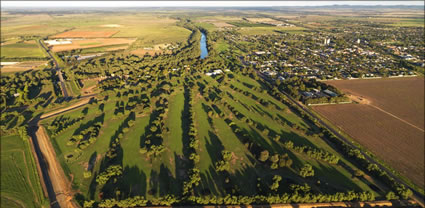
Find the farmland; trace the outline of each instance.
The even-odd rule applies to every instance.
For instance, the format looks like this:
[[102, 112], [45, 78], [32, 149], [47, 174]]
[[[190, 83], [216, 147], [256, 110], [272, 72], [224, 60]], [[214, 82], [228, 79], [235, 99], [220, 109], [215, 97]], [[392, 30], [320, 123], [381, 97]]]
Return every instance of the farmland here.
[[46, 200], [43, 193], [39, 179], [39, 175], [37, 173], [36, 164], [30, 150], [30, 143], [16, 135], [12, 135], [8, 136], [2, 136], [1, 141], [1, 170], [9, 170], [2, 173], [1, 182], [1, 207], [40, 207], [46, 205]]
[[345, 92], [369, 101], [369, 104], [353, 104], [318, 106], [312, 108], [339, 127], [351, 136], [358, 142], [370, 150], [404, 175], [420, 186], [424, 186], [424, 157], [424, 130], [423, 132], [424, 108], [423, 95], [424, 84], [423, 77], [417, 78], [408, 78], [364, 80], [331, 81], [327, 82], [337, 87]]
[[42, 59], [46, 57], [39, 45], [33, 40], [29, 41], [14, 43], [3, 45], [1, 47], [1, 58], [2, 60], [19, 59]]
[[62, 33], [50, 37], [53, 38], [105, 38], [110, 37], [119, 31], [69, 31]]
[[20, 62], [15, 64], [6, 66], [2, 66], [0, 70], [4, 73], [15, 72], [21, 72], [33, 69], [35, 70], [43, 68], [43, 66], [45, 66], [47, 62], [48, 61], [23, 61], [25, 62]]
[[70, 44], [56, 45], [52, 46], [52, 50], [55, 52], [65, 51], [77, 49], [83, 49], [101, 47], [106, 46], [123, 45], [123, 46], [127, 45], [127, 46], [135, 41], [135, 39], [115, 38], [95, 38], [91, 39], [73, 40], [72, 39], [72, 44]]
[[360, 96], [370, 101], [372, 105], [379, 107], [388, 112], [404, 120], [405, 120], [421, 129], [424, 129], [424, 100], [422, 99], [424, 95], [424, 77], [417, 77], [415, 78], [400, 78], [386, 79], [362, 80], [327, 81], [329, 82], [326, 82], [349, 94]]

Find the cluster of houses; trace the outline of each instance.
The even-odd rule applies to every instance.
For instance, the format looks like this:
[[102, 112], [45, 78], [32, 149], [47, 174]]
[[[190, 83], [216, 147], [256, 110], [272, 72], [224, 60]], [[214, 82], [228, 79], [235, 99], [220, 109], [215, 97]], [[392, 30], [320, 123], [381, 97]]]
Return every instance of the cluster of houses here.
[[[250, 49], [252, 52], [242, 57], [244, 65], [252, 65], [259, 71], [265, 75], [275, 79], [283, 80], [287, 78], [295, 76], [318, 80], [341, 79], [378, 78], [385, 76], [393, 77], [408, 76], [415, 76], [415, 72], [400, 67], [399, 61], [390, 56], [372, 50], [368, 41], [358, 39], [354, 39], [349, 43], [349, 47], [337, 47], [331, 38], [325, 38], [325, 46], [322, 41], [324, 39], [319, 37], [312, 38], [308, 41], [302, 42], [299, 39], [305, 39], [305, 35], [300, 35], [297, 41], [301, 43], [298, 47], [293, 47], [289, 44], [287, 39], [278, 36], [268, 35], [262, 36], [241, 36], [240, 39], [251, 43], [261, 42], [263, 46]], [[292, 59], [288, 58], [288, 54], [292, 55]], [[231, 37], [232, 42], [236, 37]]]

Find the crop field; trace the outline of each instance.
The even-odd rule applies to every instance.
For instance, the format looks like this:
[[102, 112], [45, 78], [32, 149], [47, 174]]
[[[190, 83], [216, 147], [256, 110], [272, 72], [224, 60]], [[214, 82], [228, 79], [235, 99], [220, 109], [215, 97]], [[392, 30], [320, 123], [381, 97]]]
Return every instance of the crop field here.
[[131, 44], [135, 41], [135, 39], [123, 38], [96, 38], [92, 39], [74, 40], [72, 40], [72, 44], [57, 45], [53, 45], [51, 49], [55, 52], [65, 51], [77, 49], [84, 49], [100, 47], [108, 46], [121, 45], [127, 45], [127, 46]]
[[6, 172], [2, 172], [1, 183], [1, 207], [22, 207], [33, 208], [40, 207], [46, 203], [37, 172], [34, 160], [30, 149], [28, 140], [24, 140], [18, 136], [14, 135], [1, 137], [1, 170], [9, 170]]
[[423, 95], [424, 84], [422, 76], [417, 78], [402, 78], [367, 80], [354, 80], [332, 81], [326, 82], [335, 86], [339, 89], [346, 93], [359, 97], [369, 104], [351, 104], [320, 106], [312, 107], [319, 113], [346, 132], [362, 145], [369, 149], [375, 154], [420, 186], [424, 186], [424, 130], [424, 106]]
[[39, 68], [43, 66], [48, 62], [46, 61], [23, 61], [25, 62], [20, 62], [14, 65], [2, 66], [0, 70], [5, 73], [12, 72], [20, 72], [29, 70], [33, 69], [34, 70], [41, 69]]
[[62, 33], [50, 37], [53, 38], [105, 38], [110, 37], [120, 31], [69, 31]]
[[417, 184], [423, 186], [424, 182], [424, 133], [368, 105], [356, 104], [343, 104], [337, 105], [316, 106], [312, 108], [344, 131], [362, 145], [366, 147], [401, 173], [409, 178]]
[[[195, 193], [223, 196], [229, 193], [231, 187], [244, 196], [259, 193], [254, 182], [247, 186], [247, 181], [256, 181], [261, 179], [262, 186], [266, 187], [271, 184], [273, 175], [280, 174], [285, 182], [292, 183], [299, 183], [304, 180], [296, 172], [306, 164], [311, 164], [316, 171], [315, 178], [323, 182], [320, 186], [311, 181], [312, 189], [328, 193], [345, 190], [370, 191], [381, 197], [385, 190], [376, 190], [371, 188], [373, 183], [364, 179], [353, 178], [354, 165], [349, 162], [320, 138], [307, 133], [315, 130], [282, 103], [261, 92], [262, 84], [244, 75], [233, 74], [234, 78], [220, 83], [213, 78], [203, 75], [195, 81], [197, 88], [191, 89], [177, 85], [168, 97], [168, 109], [164, 115], [164, 130], [162, 134], [164, 149], [160, 156], [149, 156], [141, 153], [140, 148], [149, 137], [145, 136], [152, 130], [151, 124], [156, 107], [152, 106], [146, 109], [137, 107], [129, 114], [117, 113], [117, 103], [128, 102], [128, 98], [116, 96], [125, 92], [121, 90], [107, 95], [107, 100], [102, 96], [98, 96], [99, 101], [84, 108], [66, 113], [58, 117], [42, 121], [50, 135], [58, 157], [67, 173], [73, 175], [73, 183], [86, 199], [98, 199], [99, 193], [110, 194], [108, 186], [96, 185], [95, 178], [101, 173], [108, 154], [108, 148], [118, 132], [123, 132], [120, 147], [122, 152], [117, 158], [123, 166], [123, 174], [118, 185], [124, 196], [131, 195], [142, 195], [149, 199], [167, 194], [182, 195], [182, 182], [188, 175], [189, 154], [187, 155], [189, 143], [187, 136], [189, 119], [187, 114], [190, 109], [194, 111], [193, 124], [197, 130], [196, 136], [199, 140], [199, 146], [196, 150], [202, 162], [194, 167], [199, 168], [201, 177], [200, 185], [195, 189]], [[304, 146], [334, 154], [348, 165], [345, 167], [309, 157], [306, 153], [297, 152], [285, 146], [290, 141], [296, 146]], [[266, 164], [259, 161], [254, 148], [267, 149], [271, 155], [276, 154], [280, 155], [287, 154], [293, 163], [289, 168], [271, 169]], [[70, 142], [70, 138], [97, 122], [101, 126], [95, 142], [82, 150]], [[216, 163], [220, 161], [224, 150], [232, 152], [228, 175], [216, 170]], [[57, 133], [48, 126], [56, 119], [77, 119], [75, 123]], [[134, 119], [134, 125], [126, 130], [122, 130], [122, 120]], [[236, 126], [242, 129], [251, 140], [247, 140], [237, 133]], [[243, 119], [236, 119], [243, 115], [253, 121], [256, 125], [246, 123]], [[268, 106], [258, 103], [260, 98], [268, 102]], [[252, 93], [254, 98], [247, 96], [242, 92]], [[174, 77], [171, 84], [176, 84], [178, 80]], [[216, 90], [227, 92], [219, 95]], [[288, 187], [282, 186], [281, 192]], [[190, 101], [193, 107], [188, 107]], [[272, 139], [279, 135], [279, 139]]]
[[120, 38], [138, 38], [133, 47], [133, 49], [160, 44], [167, 44], [186, 41], [190, 34], [190, 31], [182, 27], [176, 25], [177, 20], [152, 13], [140, 14], [128, 14], [112, 15], [107, 13], [91, 14], [75, 14], [53, 15], [42, 15], [36, 14], [32, 15], [8, 14], [6, 11], [1, 17], [7, 17], [6, 20], [2, 20], [1, 31], [1, 35], [2, 41], [12, 40], [17, 37], [21, 36], [32, 35], [43, 37], [49, 36], [55, 38], [105, 38], [109, 37]]
[[376, 106], [412, 124], [421, 129], [424, 129], [424, 100], [422, 99], [424, 95], [424, 77], [415, 77], [413, 78], [393, 78], [391, 79], [357, 80], [326, 81], [326, 82], [349, 94], [363, 97], [371, 102], [371, 104]]
[[36, 58], [34, 59], [40, 58], [44, 58], [46, 57], [42, 50], [37, 43], [33, 40], [32, 41], [28, 41], [15, 43], [7, 44], [1, 46], [1, 57], [2, 59], [6, 58]]

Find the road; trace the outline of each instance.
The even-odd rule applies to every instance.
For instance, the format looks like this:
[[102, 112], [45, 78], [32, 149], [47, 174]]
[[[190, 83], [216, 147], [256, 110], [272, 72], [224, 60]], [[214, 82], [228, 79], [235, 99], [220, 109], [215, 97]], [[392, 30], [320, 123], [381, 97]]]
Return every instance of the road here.
[[[329, 130], [339, 139], [343, 141], [348, 145], [354, 149], [359, 150], [365, 157], [368, 161], [374, 164], [375, 164], [385, 172], [397, 182], [412, 190], [413, 194], [411, 198], [417, 202], [421, 207], [425, 207], [424, 202], [424, 197], [421, 193], [417, 192], [410, 186], [396, 176], [389, 170], [376, 161], [362, 150], [352, 143], [351, 140], [340, 134], [339, 131], [334, 128], [323, 121], [320, 117], [316, 116], [316, 114], [312, 113], [311, 110], [306, 107], [302, 104], [291, 97], [290, 95], [283, 91], [281, 91], [290, 101], [299, 107], [306, 113], [315, 119], [323, 126]], [[262, 75], [262, 74], [258, 72], [256, 73], [265, 80], [272, 84], [272, 81]]]
[[71, 186], [71, 184], [66, 176], [58, 159], [54, 149], [46, 132], [43, 126], [38, 123], [40, 121], [80, 107], [86, 105], [94, 95], [90, 95], [83, 98], [78, 102], [72, 105], [40, 116], [31, 120], [28, 129], [33, 145], [36, 158], [37, 156], [38, 165], [41, 170], [41, 176], [43, 179], [49, 199], [51, 202], [51, 207], [56, 208], [76, 208], [80, 207], [73, 202], [73, 192]]
[[45, 50], [49, 55], [53, 61], [54, 62], [56, 71], [57, 71], [61, 86], [62, 91], [65, 98], [68, 97], [69, 94], [68, 93], [65, 84], [61, 70], [56, 60], [50, 52], [50, 50], [40, 41], [42, 41], [40, 38], [39, 43]]
[[52, 188], [53, 188], [56, 197], [56, 201], [53, 201], [52, 207], [71, 208], [79, 208], [72, 202], [73, 196], [71, 185], [64, 173], [62, 167], [57, 159], [55, 151], [43, 126], [39, 125], [35, 135], [37, 139], [38, 146], [42, 154], [44, 160], [47, 164], [47, 172], [49, 176]]

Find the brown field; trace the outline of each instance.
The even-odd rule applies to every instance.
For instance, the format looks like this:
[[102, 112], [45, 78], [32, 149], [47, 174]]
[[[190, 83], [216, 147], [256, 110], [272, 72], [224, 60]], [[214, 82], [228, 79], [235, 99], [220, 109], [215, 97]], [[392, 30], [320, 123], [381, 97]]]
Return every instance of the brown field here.
[[38, 69], [38, 67], [47, 63], [47, 61], [24, 61], [26, 62], [21, 62], [17, 64], [13, 65], [6, 66], [2, 66], [0, 70], [1, 70], [2, 73], [15, 72], [21, 72], [26, 71], [32, 69]]
[[[55, 52], [71, 50], [76, 49], [80, 49], [98, 47], [113, 45], [124, 44], [129, 44], [133, 43], [136, 39], [121, 38], [97, 38], [93, 39], [75, 40], [73, 40], [71, 44], [57, 45], [52, 46], [52, 50]], [[127, 47], [120, 46], [120, 48], [124, 48], [125, 49]]]
[[103, 38], [110, 37], [115, 34], [119, 32], [120, 31], [67, 31], [53, 36], [50, 38]]
[[371, 102], [371, 104], [380, 108], [418, 127], [423, 130], [424, 128], [424, 77], [415, 77], [413, 78], [396, 78], [365, 80], [367, 79], [355, 80], [350, 80], [328, 81], [326, 83], [333, 85], [344, 92], [351, 95], [362, 96]]
[[424, 187], [424, 128], [423, 124], [424, 120], [424, 79], [419, 77], [417, 78], [402, 78], [367, 80], [354, 80], [332, 81], [326, 82], [337, 87], [344, 92], [351, 95], [354, 101], [357, 101], [363, 104], [349, 104], [316, 106], [312, 108], [344, 131], [363, 146], [367, 148], [416, 184]]

